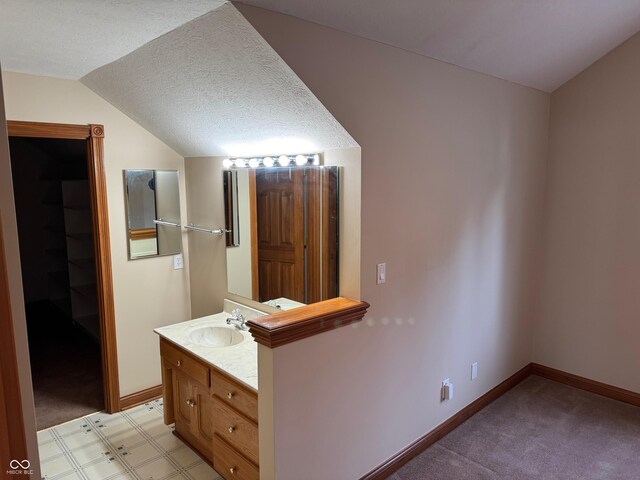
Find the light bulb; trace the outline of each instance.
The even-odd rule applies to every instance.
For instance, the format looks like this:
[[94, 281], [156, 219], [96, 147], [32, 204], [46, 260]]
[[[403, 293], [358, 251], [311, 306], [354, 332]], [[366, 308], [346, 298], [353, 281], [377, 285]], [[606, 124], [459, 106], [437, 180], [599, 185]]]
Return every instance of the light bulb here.
[[314, 154], [313, 157], [313, 165], [319, 165], [320, 163], [320, 156], [318, 154]]
[[260, 163], [258, 159], [256, 158], [251, 158], [249, 161], [249, 165], [251, 168], [255, 168], [259, 167]]
[[295, 161], [298, 166], [302, 166], [306, 164], [307, 163], [307, 159], [306, 156], [302, 155], [298, 155], [295, 157]]
[[290, 158], [289, 157], [285, 155], [282, 155], [278, 157], [278, 164], [284, 167], [288, 166], [290, 162]]
[[225, 158], [222, 163], [224, 168], [229, 168], [233, 166], [234, 162], [228, 158]]
[[263, 165], [268, 168], [273, 167], [274, 163], [274, 159], [271, 157], [267, 157], [263, 158]]
[[242, 168], [246, 167], [246, 163], [245, 159], [239, 158], [234, 161], [236, 167], [241, 168]]

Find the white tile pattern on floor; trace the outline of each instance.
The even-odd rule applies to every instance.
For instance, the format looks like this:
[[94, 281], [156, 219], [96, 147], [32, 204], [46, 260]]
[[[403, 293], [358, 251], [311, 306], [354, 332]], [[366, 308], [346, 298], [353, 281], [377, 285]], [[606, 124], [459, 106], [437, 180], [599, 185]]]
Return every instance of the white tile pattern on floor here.
[[100, 412], [38, 432], [39, 449], [43, 479], [54, 480], [221, 480], [220, 476], [205, 462], [173, 434], [173, 426], [166, 426], [163, 422], [163, 401], [159, 399], [129, 410], [111, 415]]

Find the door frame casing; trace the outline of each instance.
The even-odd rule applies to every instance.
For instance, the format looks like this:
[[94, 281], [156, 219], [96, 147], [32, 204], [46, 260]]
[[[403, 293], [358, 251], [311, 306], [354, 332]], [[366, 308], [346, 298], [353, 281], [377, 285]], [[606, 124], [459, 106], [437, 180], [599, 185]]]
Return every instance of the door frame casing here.
[[90, 189], [90, 201], [96, 264], [97, 298], [100, 324], [102, 371], [103, 379], [105, 411], [111, 413], [121, 411], [118, 370], [115, 317], [108, 211], [106, 179], [104, 163], [104, 126], [96, 124], [79, 125], [8, 120], [7, 125], [8, 137], [22, 137], [85, 140], [87, 144], [88, 181]]

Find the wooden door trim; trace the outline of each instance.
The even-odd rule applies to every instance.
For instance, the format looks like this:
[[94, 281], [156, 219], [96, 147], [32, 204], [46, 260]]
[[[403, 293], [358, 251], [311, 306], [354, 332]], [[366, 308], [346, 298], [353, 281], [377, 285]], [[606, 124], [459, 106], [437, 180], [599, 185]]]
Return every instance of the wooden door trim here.
[[17, 354], [15, 344], [11, 305], [2, 226], [2, 222], [0, 217], [0, 337], [1, 341], [0, 356], [0, 423], [7, 427], [0, 429], [0, 469], [4, 470], [12, 459], [16, 459], [21, 461], [28, 458], [20, 382], [18, 374]]
[[105, 409], [109, 413], [121, 411], [120, 402], [114, 302], [108, 212], [106, 180], [104, 164], [104, 126], [95, 124], [76, 125], [8, 120], [7, 125], [8, 137], [24, 137], [87, 140], [87, 159], [94, 244], [96, 263], [97, 297], [100, 322], [102, 367]]
[[248, 177], [249, 181], [249, 199], [250, 213], [249, 217], [250, 225], [251, 264], [252, 294], [252, 299], [259, 302], [259, 275], [258, 252], [257, 202], [256, 187], [256, 173], [253, 169], [247, 173], [249, 173]]
[[85, 140], [91, 136], [91, 125], [85, 125], [61, 124], [38, 122], [16, 121], [7, 121], [8, 132], [8, 136], [13, 137], [55, 138], [60, 139], [70, 139]]

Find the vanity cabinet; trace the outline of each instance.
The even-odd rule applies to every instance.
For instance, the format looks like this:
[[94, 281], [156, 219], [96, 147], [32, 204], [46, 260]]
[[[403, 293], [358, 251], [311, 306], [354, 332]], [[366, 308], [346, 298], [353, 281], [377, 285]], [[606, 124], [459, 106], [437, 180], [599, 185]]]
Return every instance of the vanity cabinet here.
[[173, 375], [173, 392], [174, 400], [175, 431], [207, 458], [211, 458], [212, 454], [213, 426], [212, 418], [213, 407], [208, 388], [196, 382], [187, 375], [175, 368]]
[[160, 345], [162, 364], [165, 424], [175, 423], [175, 433], [201, 455], [212, 464], [214, 469], [227, 480], [259, 480], [258, 434], [258, 401], [256, 392], [244, 386], [229, 376], [199, 360], [186, 350], [161, 338]]

